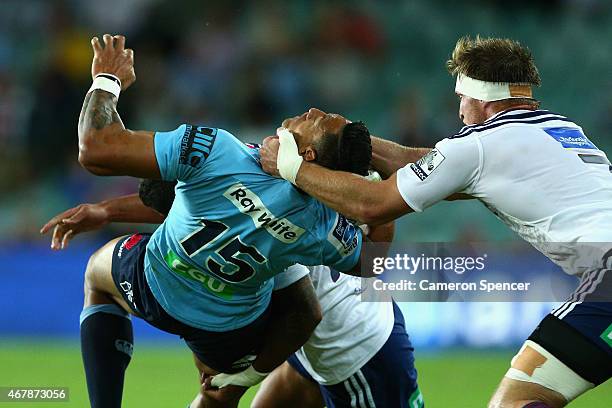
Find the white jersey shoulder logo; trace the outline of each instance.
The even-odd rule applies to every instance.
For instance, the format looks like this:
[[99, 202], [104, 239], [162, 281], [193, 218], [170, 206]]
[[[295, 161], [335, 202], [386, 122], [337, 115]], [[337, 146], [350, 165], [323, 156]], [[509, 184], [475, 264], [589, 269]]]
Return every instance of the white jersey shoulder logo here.
[[416, 162], [411, 164], [410, 167], [420, 180], [424, 181], [440, 164], [444, 161], [445, 157], [440, 151], [434, 148], [431, 151]]

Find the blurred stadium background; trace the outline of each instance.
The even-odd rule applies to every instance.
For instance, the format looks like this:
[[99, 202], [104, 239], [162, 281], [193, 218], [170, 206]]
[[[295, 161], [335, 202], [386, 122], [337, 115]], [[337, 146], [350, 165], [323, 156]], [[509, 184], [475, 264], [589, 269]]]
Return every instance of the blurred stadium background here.
[[[132, 128], [168, 130], [187, 122], [226, 128], [246, 141], [256, 142], [273, 133], [281, 120], [314, 106], [366, 122], [373, 133], [408, 145], [429, 146], [460, 128], [452, 80], [443, 67], [457, 38], [463, 35], [506, 36], [520, 40], [532, 49], [544, 82], [536, 94], [546, 108], [576, 119], [595, 143], [610, 152], [612, 120], [612, 2], [604, 0], [498, 1], [464, 1], [459, 8], [446, 1], [206, 1], [114, 0], [97, 1], [3, 0], [0, 4], [0, 294], [0, 386], [70, 386], [71, 402], [54, 406], [87, 406], [78, 342], [78, 317], [82, 304], [82, 276], [89, 255], [106, 240], [143, 227], [116, 224], [99, 233], [81, 236], [61, 254], [49, 251], [49, 238], [38, 236], [39, 227], [55, 213], [82, 202], [91, 202], [135, 191], [138, 181], [127, 178], [97, 178], [85, 172], [77, 163], [76, 123], [84, 95], [90, 84], [90, 37], [108, 32], [126, 34], [128, 46], [135, 50], [137, 82], [120, 97], [119, 108], [125, 124]], [[510, 304], [506, 303], [402, 304], [415, 347], [421, 385], [429, 407], [483, 407], [518, 346], [553, 305], [537, 303]], [[125, 405], [132, 407], [185, 406], [195, 393], [197, 381], [190, 357], [179, 341], [135, 321], [136, 349], [127, 377]], [[482, 241], [515, 239], [513, 235], [475, 203], [442, 204], [421, 215], [406, 217], [398, 222], [398, 239], [406, 241]], [[612, 407], [612, 386], [607, 384], [571, 406], [589, 408]]]

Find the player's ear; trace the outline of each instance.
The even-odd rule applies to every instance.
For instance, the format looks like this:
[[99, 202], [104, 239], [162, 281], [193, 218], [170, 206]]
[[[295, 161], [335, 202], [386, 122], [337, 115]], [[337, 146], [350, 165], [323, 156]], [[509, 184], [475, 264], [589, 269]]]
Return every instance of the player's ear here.
[[308, 145], [305, 149], [303, 153], [301, 154], [304, 160], [307, 161], [312, 161], [316, 160], [317, 156], [317, 153], [313, 145]]

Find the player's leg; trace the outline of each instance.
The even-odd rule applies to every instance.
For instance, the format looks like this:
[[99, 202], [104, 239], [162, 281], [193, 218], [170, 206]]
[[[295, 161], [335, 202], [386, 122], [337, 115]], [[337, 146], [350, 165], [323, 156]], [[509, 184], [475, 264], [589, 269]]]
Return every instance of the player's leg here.
[[215, 401], [210, 401], [210, 398], [207, 398], [204, 387], [205, 382], [209, 377], [213, 376], [219, 372], [209, 367], [200, 360], [194, 352], [193, 354], [194, 363], [198, 371], [198, 378], [199, 390], [194, 400], [190, 403], [189, 408], [206, 408], [211, 406], [215, 406]]
[[128, 314], [130, 309], [121, 296], [114, 283], [112, 276], [113, 253], [116, 245], [123, 238], [118, 238], [109, 242], [92, 255], [88, 263], [85, 275], [85, 296], [84, 307], [80, 317], [81, 347], [91, 407], [120, 407], [121, 403], [125, 370], [130, 362], [133, 345], [132, 323]]
[[[290, 407], [321, 408], [325, 406], [321, 394], [319, 386], [305, 371], [299, 370], [287, 362], [285, 362], [268, 376], [261, 385], [251, 405], [251, 408], [281, 408]], [[297, 360], [293, 355], [291, 359]]]
[[563, 395], [538, 384], [516, 380], [504, 376], [502, 380], [489, 404], [489, 408], [557, 408], [564, 407], [567, 403]]
[[336, 408], [363, 407], [423, 408], [425, 404], [417, 383], [417, 373], [414, 364], [413, 348], [406, 330], [403, 316], [398, 306], [394, 303], [395, 322], [391, 333], [385, 344], [381, 348], [367, 363], [346, 380], [339, 384], [323, 387], [323, 396], [328, 407], [332, 406]]
[[[612, 303], [604, 301], [609, 299], [609, 280], [612, 275], [595, 281], [600, 283], [601, 290], [607, 293], [608, 298], [602, 298], [600, 302], [567, 302], [544, 319], [532, 334], [512, 361], [511, 366], [491, 400], [488, 407], [493, 408], [509, 407], [514, 408], [530, 408], [563, 407], [583, 393], [604, 382], [612, 376], [612, 338], [605, 335], [612, 332]], [[597, 296], [600, 292], [590, 293], [591, 297]]]
[[[405, 322], [402, 312], [394, 302], [393, 306], [395, 319], [392, 331], [387, 341], [375, 356], [351, 378], [350, 384], [355, 391], [362, 390], [367, 401], [370, 395], [376, 406], [391, 406], [401, 408], [421, 408], [425, 406], [423, 396], [418, 386], [417, 379], [417, 371], [415, 367], [414, 350], [405, 327]], [[358, 391], [356, 395], [358, 402], [360, 395]]]

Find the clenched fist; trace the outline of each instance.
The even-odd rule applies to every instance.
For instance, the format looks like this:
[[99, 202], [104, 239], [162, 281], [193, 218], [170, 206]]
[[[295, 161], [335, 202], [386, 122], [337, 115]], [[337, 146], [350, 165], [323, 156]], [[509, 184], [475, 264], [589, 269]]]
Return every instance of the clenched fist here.
[[134, 53], [132, 49], [125, 49], [125, 37], [120, 35], [112, 36], [108, 34], [103, 34], [103, 46], [97, 37], [93, 37], [91, 41], [94, 54], [92, 65], [92, 78], [101, 73], [106, 73], [114, 75], [120, 79], [123, 90], [127, 89], [136, 79], [134, 68]]

